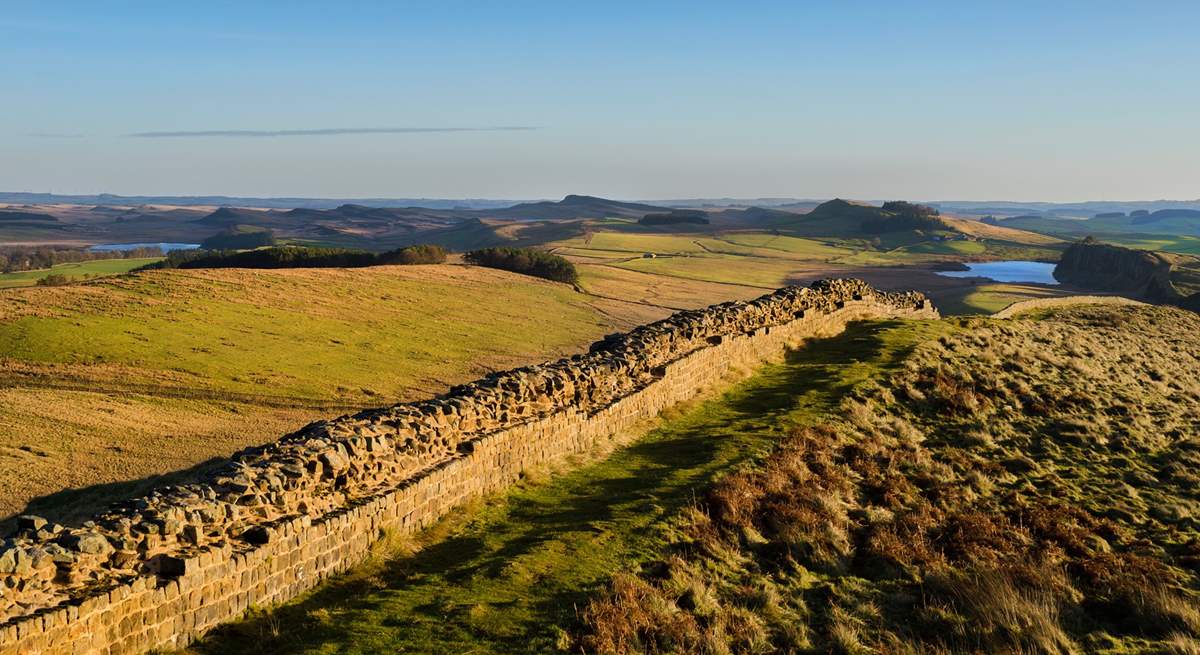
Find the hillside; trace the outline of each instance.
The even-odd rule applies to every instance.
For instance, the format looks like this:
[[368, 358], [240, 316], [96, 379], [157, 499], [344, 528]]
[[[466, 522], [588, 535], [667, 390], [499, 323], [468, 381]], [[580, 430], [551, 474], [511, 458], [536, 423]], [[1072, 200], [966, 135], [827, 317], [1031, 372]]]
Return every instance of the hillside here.
[[540, 220], [586, 218], [599, 219], [614, 217], [639, 218], [648, 213], [661, 213], [670, 212], [669, 208], [638, 203], [623, 202], [590, 196], [578, 195], [568, 195], [560, 201], [555, 202], [549, 201], [518, 204], [508, 208], [491, 210], [481, 210], [476, 213], [486, 217], [522, 220]]
[[922, 206], [903, 202], [884, 203], [893, 209], [861, 202], [835, 199], [820, 204], [805, 213], [777, 208], [763, 208], [731, 209], [713, 213], [714, 220], [722, 225], [774, 229], [799, 236], [847, 239], [877, 239], [887, 244], [934, 238], [974, 238], [1032, 246], [1053, 246], [1061, 242], [1058, 238], [1042, 234], [932, 213]]
[[1152, 211], [1108, 212], [1081, 219], [1036, 215], [995, 219], [998, 226], [1029, 230], [1071, 239], [1095, 236], [1117, 244], [1141, 248], [1166, 250], [1183, 253], [1200, 254], [1200, 210], [1177, 208]]
[[826, 652], [1195, 652], [1200, 646], [1200, 615], [1194, 602], [1199, 591], [1200, 533], [1192, 516], [1200, 501], [1194, 468], [1200, 462], [1199, 421], [1186, 407], [1200, 400], [1199, 318], [1170, 308], [1079, 307], [1040, 318], [963, 324], [963, 330], [916, 348], [896, 375], [861, 386], [841, 404], [841, 417], [796, 424], [760, 464], [722, 479], [696, 507], [684, 511], [660, 560], [633, 566], [636, 574], [617, 576], [607, 591], [584, 611], [583, 651], [612, 653], [691, 651], [757, 652], [803, 650]]
[[1174, 302], [1200, 292], [1200, 258], [1174, 254], [1133, 249], [1104, 243], [1089, 237], [1070, 246], [1064, 253], [1054, 273], [1057, 279], [1083, 288], [1124, 294], [1157, 302]]
[[50, 495], [34, 509], [52, 515], [79, 515], [114, 496], [133, 491], [147, 476], [182, 470], [283, 433], [319, 416], [430, 394], [490, 370], [571, 351], [602, 334], [642, 318], [622, 319], [623, 305], [585, 297], [564, 286], [493, 270], [455, 266], [387, 266], [364, 269], [222, 270], [154, 271], [64, 287], [11, 289], [0, 295], [0, 518], [19, 512], [29, 500]]
[[34, 224], [57, 223], [58, 219], [51, 215], [39, 212], [23, 211], [0, 209], [0, 223], [9, 224]]
[[1187, 408], [1200, 400], [1200, 317], [1163, 307], [1083, 306], [1013, 318], [869, 322], [808, 346], [721, 396], [672, 412], [634, 444], [552, 475], [531, 473], [513, 490], [457, 513], [411, 541], [385, 543], [368, 564], [291, 605], [256, 612], [188, 650], [196, 653], [393, 652], [654, 653], [689, 652], [1034, 652], [1189, 653], [1200, 647], [1197, 508], [1198, 418]]

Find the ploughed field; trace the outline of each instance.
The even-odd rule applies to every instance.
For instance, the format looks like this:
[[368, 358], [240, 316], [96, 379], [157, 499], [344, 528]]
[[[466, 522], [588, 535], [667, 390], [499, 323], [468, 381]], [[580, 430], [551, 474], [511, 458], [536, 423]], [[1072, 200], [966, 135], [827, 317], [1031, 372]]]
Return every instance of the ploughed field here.
[[150, 271], [65, 286], [0, 291], [0, 519], [28, 510], [61, 520], [84, 517], [110, 501], [171, 480], [150, 477], [188, 470], [249, 445], [270, 442], [312, 420], [357, 409], [428, 396], [488, 372], [576, 352], [601, 335], [665, 314], [663, 309], [588, 297], [562, 285], [491, 269], [441, 265], [339, 269]]
[[812, 343], [720, 396], [673, 411], [635, 443], [552, 475], [531, 474], [517, 489], [464, 509], [409, 543], [383, 542], [373, 562], [291, 604], [255, 612], [193, 647], [194, 652], [495, 653], [518, 652], [658, 653], [677, 652], [1196, 652], [1200, 647], [1200, 477], [1200, 336], [1200, 317], [1163, 306], [1081, 305], [1008, 318], [859, 323], [840, 336]]

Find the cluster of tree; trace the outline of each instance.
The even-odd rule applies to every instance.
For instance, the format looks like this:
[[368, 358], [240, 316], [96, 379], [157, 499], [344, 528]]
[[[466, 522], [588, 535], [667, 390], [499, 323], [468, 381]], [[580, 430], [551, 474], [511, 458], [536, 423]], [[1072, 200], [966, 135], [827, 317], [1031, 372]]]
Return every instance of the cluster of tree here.
[[464, 255], [464, 260], [469, 263], [543, 278], [555, 281], [575, 284], [578, 280], [578, 273], [574, 264], [563, 258], [543, 251], [526, 248], [495, 247], [471, 251]]
[[201, 242], [201, 248], [207, 250], [227, 250], [250, 249], [276, 245], [276, 240], [273, 232], [267, 229], [260, 229], [254, 228], [246, 229], [242, 226], [235, 226], [205, 239]]
[[350, 268], [392, 264], [428, 264], [445, 262], [447, 252], [444, 248], [434, 245], [417, 245], [380, 253], [354, 249], [298, 246], [287, 246], [238, 251], [228, 250], [197, 250], [173, 251], [161, 261], [142, 268], [147, 269], [177, 268], [184, 269], [215, 268], [324, 268], [329, 267]]
[[118, 251], [94, 251], [78, 248], [26, 247], [12, 246], [8, 247], [0, 247], [0, 272], [8, 273], [22, 271], [47, 269], [60, 264], [109, 259], [158, 257], [164, 255], [159, 248], [141, 248]]
[[877, 233], [912, 230], [933, 230], [944, 229], [948, 226], [941, 220], [939, 211], [933, 207], [904, 201], [890, 201], [884, 203], [881, 208], [885, 214], [878, 217], [865, 219], [862, 224], [863, 231], [869, 233]]
[[709, 224], [710, 221], [705, 212], [697, 210], [677, 210], [665, 213], [651, 213], [645, 215], [637, 222], [642, 225], [663, 225], [686, 224]]
[[882, 204], [881, 208], [885, 211], [900, 215], [940, 216], [940, 212], [936, 208], [926, 205], [900, 200], [894, 201], [887, 201]]
[[51, 274], [39, 279], [34, 283], [38, 286], [62, 286], [68, 284], [72, 281], [70, 277], [60, 274]]

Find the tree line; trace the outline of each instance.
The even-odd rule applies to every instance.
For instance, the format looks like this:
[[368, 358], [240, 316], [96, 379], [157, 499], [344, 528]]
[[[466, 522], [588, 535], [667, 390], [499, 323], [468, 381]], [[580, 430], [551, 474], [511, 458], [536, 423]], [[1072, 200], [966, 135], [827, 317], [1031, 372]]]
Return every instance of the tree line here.
[[431, 264], [444, 262], [448, 253], [443, 247], [435, 245], [416, 245], [378, 253], [355, 249], [305, 246], [283, 246], [240, 251], [234, 250], [200, 250], [172, 251], [161, 261], [147, 265], [139, 270], [162, 269], [239, 268], [274, 269], [281, 268], [355, 268], [381, 265], [410, 264]]
[[547, 252], [526, 248], [494, 247], [472, 251], [464, 254], [464, 260], [469, 263], [543, 278], [555, 281], [573, 284], [578, 281], [578, 273], [574, 264], [562, 257]]

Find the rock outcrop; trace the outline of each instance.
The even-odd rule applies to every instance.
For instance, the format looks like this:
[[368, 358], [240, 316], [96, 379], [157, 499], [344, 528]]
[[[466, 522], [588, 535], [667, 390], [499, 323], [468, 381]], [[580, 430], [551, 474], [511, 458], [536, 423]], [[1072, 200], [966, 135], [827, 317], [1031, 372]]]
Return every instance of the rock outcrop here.
[[1183, 297], [1172, 282], [1172, 272], [1176, 258], [1165, 253], [1138, 250], [1102, 243], [1089, 237], [1070, 246], [1064, 253], [1054, 272], [1055, 278], [1062, 282], [1090, 289], [1130, 295], [1154, 302], [1171, 302]]

